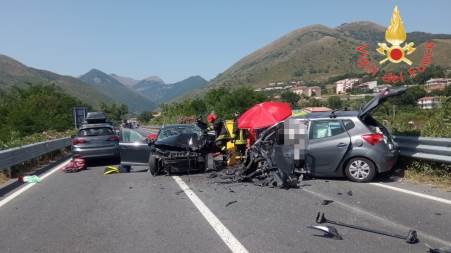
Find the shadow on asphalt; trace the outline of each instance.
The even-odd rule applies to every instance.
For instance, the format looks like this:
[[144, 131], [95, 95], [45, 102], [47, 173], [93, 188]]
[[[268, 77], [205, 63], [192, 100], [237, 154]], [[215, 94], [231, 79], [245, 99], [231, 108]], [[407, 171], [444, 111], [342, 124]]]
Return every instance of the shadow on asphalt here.
[[120, 164], [120, 159], [118, 158], [100, 158], [96, 159], [90, 158], [91, 159], [86, 159], [86, 165], [89, 167], [105, 166], [116, 165]]

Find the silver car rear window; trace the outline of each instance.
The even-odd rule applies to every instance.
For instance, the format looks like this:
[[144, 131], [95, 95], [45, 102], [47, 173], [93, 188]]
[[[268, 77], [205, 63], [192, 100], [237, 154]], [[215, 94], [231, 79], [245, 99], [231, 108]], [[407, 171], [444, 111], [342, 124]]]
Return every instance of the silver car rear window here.
[[88, 136], [99, 136], [112, 135], [114, 134], [112, 129], [107, 127], [100, 127], [98, 128], [90, 128], [82, 129], [80, 130], [78, 135], [81, 136], [85, 137]]

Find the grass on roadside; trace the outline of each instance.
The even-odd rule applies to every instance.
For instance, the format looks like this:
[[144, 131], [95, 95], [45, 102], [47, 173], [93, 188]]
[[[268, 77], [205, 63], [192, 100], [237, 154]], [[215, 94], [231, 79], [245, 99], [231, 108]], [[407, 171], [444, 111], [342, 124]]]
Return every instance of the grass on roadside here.
[[430, 184], [444, 189], [451, 190], [451, 165], [437, 162], [434, 162], [401, 158], [400, 163], [401, 167], [405, 169], [405, 179], [413, 182]]

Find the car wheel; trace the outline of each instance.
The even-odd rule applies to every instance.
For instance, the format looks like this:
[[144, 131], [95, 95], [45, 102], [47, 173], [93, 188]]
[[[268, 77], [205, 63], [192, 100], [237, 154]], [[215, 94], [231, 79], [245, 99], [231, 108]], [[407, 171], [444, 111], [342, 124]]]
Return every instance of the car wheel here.
[[152, 176], [156, 176], [158, 175], [158, 171], [157, 160], [155, 156], [153, 155], [151, 155], [149, 159], [149, 172], [150, 172]]
[[365, 158], [357, 157], [358, 158], [354, 158], [350, 159], [345, 168], [345, 173], [348, 179], [355, 182], [368, 182], [372, 181], [376, 174], [376, 170], [375, 166], [373, 162]]

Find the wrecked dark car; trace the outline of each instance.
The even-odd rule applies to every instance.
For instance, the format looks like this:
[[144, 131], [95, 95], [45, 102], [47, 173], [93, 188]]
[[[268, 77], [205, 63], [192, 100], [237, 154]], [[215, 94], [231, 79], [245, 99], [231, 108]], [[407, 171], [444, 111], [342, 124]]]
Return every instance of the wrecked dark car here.
[[[168, 125], [161, 127], [155, 139], [146, 139], [144, 136], [136, 137], [136, 141], [120, 142], [121, 160], [121, 165], [129, 166], [136, 165], [143, 165], [148, 166], [150, 173], [155, 176], [162, 174], [168, 175], [175, 173], [203, 172], [206, 168], [214, 166], [210, 156], [208, 154], [211, 150], [214, 143], [214, 136], [210, 136], [195, 125], [191, 124], [179, 124], [175, 125]], [[135, 131], [132, 131], [132, 136], [140, 134]]]
[[182, 124], [180, 125], [171, 125], [162, 127], [159, 132], [155, 141], [151, 146], [151, 150], [149, 160], [149, 170], [151, 174], [155, 176], [161, 174], [169, 175], [173, 173], [188, 173], [191, 171], [203, 172], [208, 166], [208, 154], [211, 149], [212, 142], [208, 134], [204, 132], [197, 126], [188, 124]]

